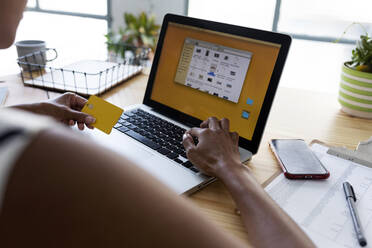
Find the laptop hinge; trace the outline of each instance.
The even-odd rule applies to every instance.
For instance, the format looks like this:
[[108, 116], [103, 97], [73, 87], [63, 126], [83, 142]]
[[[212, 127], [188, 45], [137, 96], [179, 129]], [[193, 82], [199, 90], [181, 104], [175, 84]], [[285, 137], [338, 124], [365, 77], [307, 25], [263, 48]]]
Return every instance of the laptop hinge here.
[[245, 162], [251, 160], [253, 153], [248, 150], [245, 149], [241, 147], [239, 147], [240, 156], [240, 160], [241, 162]]

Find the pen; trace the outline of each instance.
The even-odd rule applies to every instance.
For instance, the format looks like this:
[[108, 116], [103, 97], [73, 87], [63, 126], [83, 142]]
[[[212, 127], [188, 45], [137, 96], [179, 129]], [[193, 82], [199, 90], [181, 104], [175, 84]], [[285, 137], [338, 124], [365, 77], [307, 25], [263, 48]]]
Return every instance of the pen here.
[[360, 245], [361, 246], [366, 246], [367, 242], [363, 232], [359, 217], [357, 213], [355, 205], [356, 199], [355, 193], [353, 188], [351, 184], [347, 182], [343, 182], [343, 187], [346, 198], [347, 203], [349, 208], [353, 223], [357, 238]]

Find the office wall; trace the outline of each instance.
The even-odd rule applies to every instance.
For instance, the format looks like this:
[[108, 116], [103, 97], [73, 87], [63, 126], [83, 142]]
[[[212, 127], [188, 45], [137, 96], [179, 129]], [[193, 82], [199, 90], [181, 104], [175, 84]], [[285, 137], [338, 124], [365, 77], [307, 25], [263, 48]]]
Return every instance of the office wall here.
[[186, 10], [187, 0], [112, 0], [112, 15], [113, 19], [112, 26], [113, 31], [118, 31], [120, 26], [124, 27], [123, 13], [126, 12], [137, 14], [143, 11], [155, 14], [157, 23], [161, 24], [163, 18], [166, 13], [182, 14], [182, 15], [186, 14]]

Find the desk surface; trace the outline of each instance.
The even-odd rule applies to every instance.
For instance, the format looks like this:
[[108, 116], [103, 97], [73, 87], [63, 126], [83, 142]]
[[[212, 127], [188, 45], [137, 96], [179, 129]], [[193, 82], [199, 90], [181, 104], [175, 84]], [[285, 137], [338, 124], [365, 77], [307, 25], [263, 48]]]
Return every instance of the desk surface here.
[[[336, 93], [334, 95], [303, 90], [284, 88], [279, 87], [258, 153], [248, 163], [259, 182], [263, 183], [280, 171], [279, 167], [268, 146], [268, 141], [273, 138], [301, 138], [308, 142], [315, 138], [333, 145], [355, 148], [359, 141], [368, 139], [372, 134], [372, 120], [366, 120], [348, 116], [340, 111]], [[249, 243], [241, 219], [236, 213], [235, 205], [226, 189], [221, 182], [218, 181], [189, 197], [208, 218], [234, 235]], [[0, 77], [0, 87], [6, 86], [10, 89], [5, 105], [34, 102], [58, 96], [59, 93], [24, 86], [18, 76]], [[126, 106], [142, 102], [147, 80], [147, 75], [140, 75], [102, 95], [107, 100], [125, 109]]]

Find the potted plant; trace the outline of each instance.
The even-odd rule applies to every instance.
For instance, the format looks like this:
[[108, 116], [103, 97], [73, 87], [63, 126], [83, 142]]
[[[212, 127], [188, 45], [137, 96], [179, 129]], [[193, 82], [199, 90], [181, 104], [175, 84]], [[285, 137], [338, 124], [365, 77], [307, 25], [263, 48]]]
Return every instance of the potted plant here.
[[109, 53], [115, 57], [121, 56], [122, 60], [132, 56], [139, 55], [145, 53], [148, 59], [152, 59], [152, 54], [156, 46], [156, 43], [160, 26], [155, 23], [155, 16], [148, 16], [145, 12], [141, 12], [138, 16], [136, 16], [130, 13], [124, 13], [125, 28], [120, 28], [118, 33], [110, 32], [105, 36], [107, 40], [107, 46]]
[[340, 103], [344, 112], [350, 115], [365, 118], [372, 119], [372, 40], [367, 33], [365, 35], [361, 35], [359, 41], [357, 41], [356, 47], [352, 52], [352, 56], [351, 61], [345, 62], [342, 67], [341, 80], [338, 100]]

